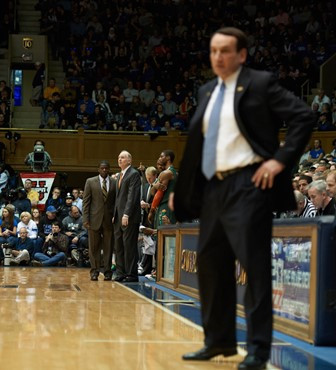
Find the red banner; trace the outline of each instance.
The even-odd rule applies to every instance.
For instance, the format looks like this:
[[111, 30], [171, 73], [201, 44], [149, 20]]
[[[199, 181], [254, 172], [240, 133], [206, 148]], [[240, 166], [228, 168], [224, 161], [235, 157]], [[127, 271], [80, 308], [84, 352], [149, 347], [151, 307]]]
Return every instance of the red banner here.
[[44, 173], [19, 173], [23, 184], [27, 179], [31, 180], [32, 184], [32, 189], [38, 192], [39, 196], [38, 208], [41, 210], [44, 210], [46, 202], [49, 196], [54, 180], [56, 176], [56, 172], [48, 172]]

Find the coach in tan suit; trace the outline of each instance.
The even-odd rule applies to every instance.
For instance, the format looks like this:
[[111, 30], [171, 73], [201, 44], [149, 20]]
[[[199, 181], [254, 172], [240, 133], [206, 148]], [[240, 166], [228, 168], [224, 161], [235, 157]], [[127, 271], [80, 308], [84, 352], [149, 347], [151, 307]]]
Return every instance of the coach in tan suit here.
[[111, 280], [112, 276], [111, 266], [112, 264], [113, 240], [114, 240], [112, 219], [114, 211], [116, 190], [116, 181], [109, 176], [110, 166], [107, 161], [101, 161], [98, 168], [99, 175], [86, 180], [83, 201], [83, 225], [87, 228], [89, 237], [89, 254], [91, 266], [90, 274], [93, 281], [97, 281], [98, 279], [100, 266], [101, 246], [103, 247], [104, 265], [104, 280]]

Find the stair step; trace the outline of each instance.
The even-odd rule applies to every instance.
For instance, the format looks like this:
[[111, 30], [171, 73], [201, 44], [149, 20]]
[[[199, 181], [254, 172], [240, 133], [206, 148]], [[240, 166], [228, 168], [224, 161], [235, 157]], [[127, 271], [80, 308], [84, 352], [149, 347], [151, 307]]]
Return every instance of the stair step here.
[[18, 17], [23, 16], [23, 15], [28, 17], [33, 16], [37, 16], [41, 18], [41, 12], [39, 11], [33, 10], [29, 10], [21, 9], [21, 7], [19, 4], [18, 9]]

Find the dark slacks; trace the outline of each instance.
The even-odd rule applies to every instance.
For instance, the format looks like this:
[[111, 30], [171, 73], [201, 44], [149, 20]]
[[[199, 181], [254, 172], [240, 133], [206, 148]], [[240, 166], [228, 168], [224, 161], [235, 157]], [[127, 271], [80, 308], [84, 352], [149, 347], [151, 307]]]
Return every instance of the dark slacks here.
[[115, 243], [116, 265], [116, 273], [118, 277], [120, 276], [127, 277], [125, 276], [137, 278], [138, 274], [138, 265], [137, 265], [139, 257], [138, 254], [138, 245], [139, 223], [131, 223], [126, 227], [122, 226], [120, 222], [118, 222], [114, 225], [115, 235]]
[[113, 234], [113, 228], [105, 226], [104, 227], [104, 223], [99, 230], [88, 229], [89, 243], [89, 255], [91, 267], [90, 274], [97, 272], [99, 273], [101, 261], [101, 248], [103, 248], [104, 272], [105, 275], [112, 275], [111, 267], [112, 265], [112, 259], [114, 239]]
[[257, 166], [250, 166], [227, 177], [222, 181], [214, 178], [206, 184], [201, 215], [198, 263], [199, 288], [202, 307], [202, 318], [206, 345], [218, 347], [236, 347], [236, 295], [235, 260], [238, 259], [247, 272], [248, 282], [244, 301], [247, 324], [247, 349], [249, 354], [254, 354], [264, 359], [268, 359], [270, 350], [272, 335], [272, 302], [271, 257], [272, 215], [270, 204], [270, 192], [255, 188], [251, 178]]

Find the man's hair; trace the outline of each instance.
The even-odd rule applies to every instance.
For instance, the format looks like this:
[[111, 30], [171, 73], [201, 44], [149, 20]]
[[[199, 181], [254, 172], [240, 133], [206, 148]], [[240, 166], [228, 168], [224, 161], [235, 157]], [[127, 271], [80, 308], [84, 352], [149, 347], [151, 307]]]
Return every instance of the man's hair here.
[[150, 174], [156, 176], [157, 174], [157, 169], [155, 167], [151, 166], [152, 167], [148, 167], [145, 172], [146, 175]]
[[233, 27], [223, 27], [225, 28], [221, 28], [214, 32], [214, 35], [219, 33], [219, 34], [236, 37], [237, 43], [236, 48], [238, 52], [239, 51], [243, 49], [247, 49], [248, 45], [248, 43], [246, 35], [243, 31], [237, 28]]
[[312, 181], [313, 181], [311, 176], [305, 175], [300, 175], [299, 180], [306, 180], [309, 185]]
[[322, 194], [323, 192], [327, 192], [326, 185], [326, 181], [322, 180], [317, 180], [312, 182], [311, 182], [308, 187], [308, 190], [314, 188], [316, 189], [318, 193]]
[[99, 167], [104, 166], [106, 166], [110, 168], [110, 165], [108, 161], [106, 160], [101, 160], [99, 164]]
[[81, 213], [79, 208], [75, 205], [72, 205], [70, 209], [71, 209], [71, 213], [75, 207], [80, 213]]
[[297, 203], [302, 202], [305, 200], [305, 196], [299, 191], [298, 190], [294, 190], [294, 195]]
[[170, 157], [170, 160], [173, 164], [175, 157], [175, 155], [173, 151], [171, 150], [164, 150], [162, 153], [166, 156]]
[[57, 226], [61, 229], [62, 229], [62, 224], [58, 221], [54, 221], [53, 220], [52, 225]]
[[36, 143], [41, 143], [44, 147], [45, 145], [45, 144], [43, 140], [37, 139], [36, 141], [35, 139], [34, 146], [38, 144]]
[[332, 176], [336, 182], [336, 170], [331, 170], [327, 175], [327, 177]]

